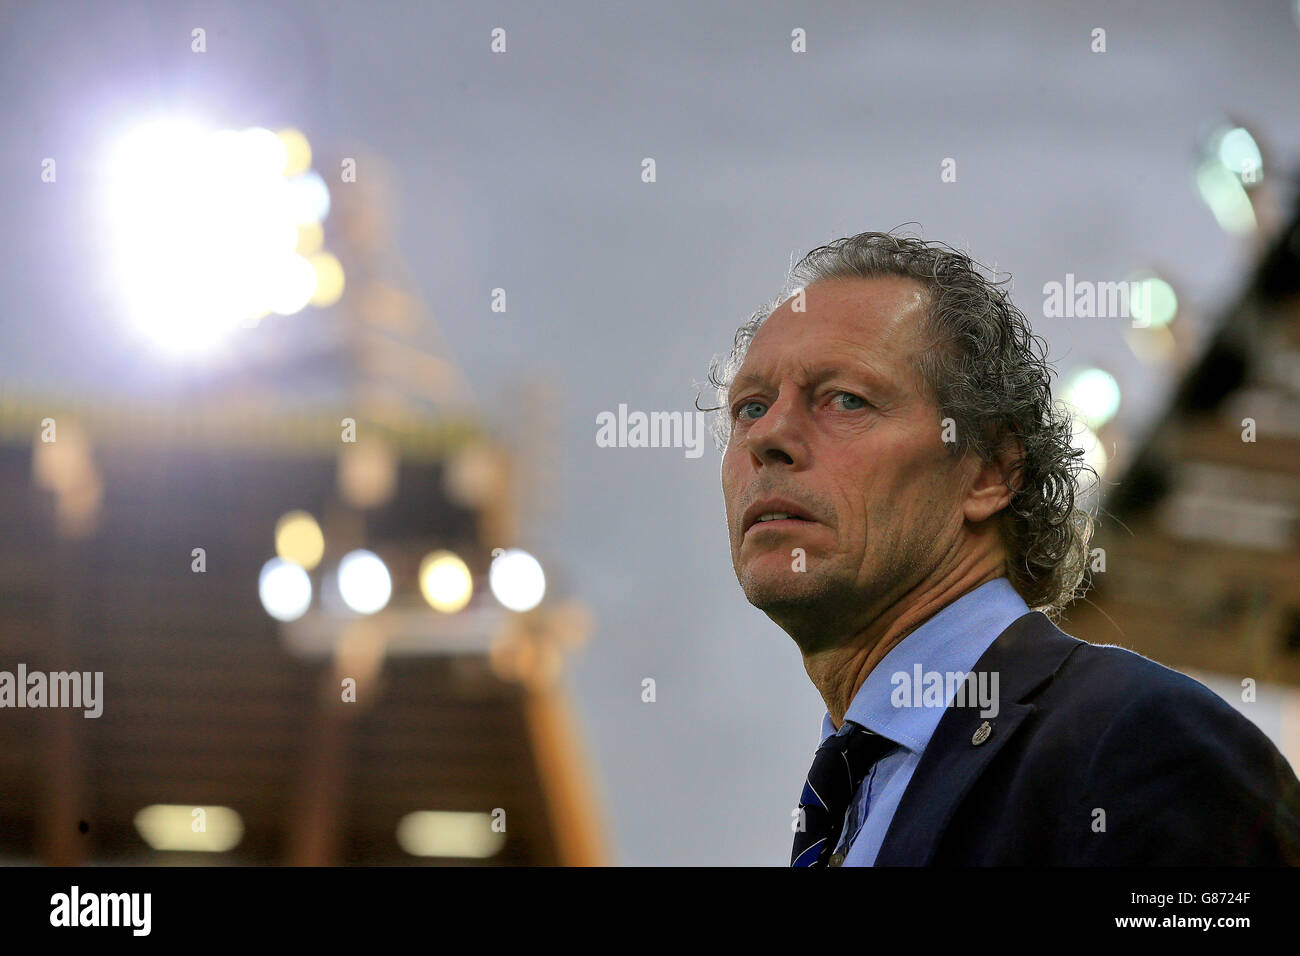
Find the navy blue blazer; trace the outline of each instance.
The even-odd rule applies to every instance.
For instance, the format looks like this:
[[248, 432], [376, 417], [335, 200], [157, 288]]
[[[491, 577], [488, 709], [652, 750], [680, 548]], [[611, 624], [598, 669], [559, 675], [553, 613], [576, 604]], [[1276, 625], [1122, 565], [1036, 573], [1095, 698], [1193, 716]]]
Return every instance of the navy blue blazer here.
[[1010, 625], [979, 659], [974, 671], [998, 673], [999, 709], [984, 728], [978, 705], [946, 710], [895, 813], [876, 860], [876, 866], [940, 865], [1151, 866], [1300, 865], [1300, 782], [1278, 750], [1256, 726], [1201, 683], [1121, 647], [1086, 644], [1060, 631], [1041, 612], [1030, 612]]

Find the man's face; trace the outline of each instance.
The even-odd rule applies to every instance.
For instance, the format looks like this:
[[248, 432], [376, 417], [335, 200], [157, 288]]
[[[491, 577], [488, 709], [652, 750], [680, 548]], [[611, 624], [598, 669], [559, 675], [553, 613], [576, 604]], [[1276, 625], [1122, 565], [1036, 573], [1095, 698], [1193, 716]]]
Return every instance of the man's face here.
[[[955, 549], [963, 524], [961, 473], [942, 439], [941, 415], [917, 368], [927, 303], [925, 290], [911, 279], [893, 278], [822, 280], [805, 289], [806, 312], [794, 312], [792, 299], [776, 310], [758, 330], [732, 383], [728, 401], [733, 431], [721, 467], [734, 570], [748, 600], [789, 631], [839, 633], [863, 626], [933, 572]], [[754, 523], [757, 512], [800, 513], [805, 519]]]

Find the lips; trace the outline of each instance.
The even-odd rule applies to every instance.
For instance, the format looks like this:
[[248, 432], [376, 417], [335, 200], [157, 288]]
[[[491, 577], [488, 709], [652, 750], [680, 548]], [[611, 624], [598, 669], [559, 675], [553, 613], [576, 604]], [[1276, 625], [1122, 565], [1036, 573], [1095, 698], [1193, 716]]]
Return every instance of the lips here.
[[764, 521], [762, 525], [771, 525], [773, 529], [794, 527], [802, 523], [815, 523], [816, 519], [803, 507], [787, 499], [777, 498], [764, 498], [753, 503], [745, 511], [742, 517], [742, 535], [747, 533], [754, 527], [761, 524], [759, 519], [765, 515], [774, 514], [788, 514], [789, 518]]

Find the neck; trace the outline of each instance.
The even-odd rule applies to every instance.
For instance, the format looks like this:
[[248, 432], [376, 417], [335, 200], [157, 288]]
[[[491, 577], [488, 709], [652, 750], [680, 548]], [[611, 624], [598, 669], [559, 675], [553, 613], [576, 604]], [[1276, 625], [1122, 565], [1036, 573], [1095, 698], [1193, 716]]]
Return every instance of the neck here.
[[852, 701], [875, 666], [910, 633], [945, 607], [984, 584], [1004, 575], [1004, 554], [999, 550], [957, 558], [950, 567], [928, 577], [874, 616], [867, 625], [845, 639], [803, 653], [806, 671], [823, 698], [834, 727], [838, 730]]

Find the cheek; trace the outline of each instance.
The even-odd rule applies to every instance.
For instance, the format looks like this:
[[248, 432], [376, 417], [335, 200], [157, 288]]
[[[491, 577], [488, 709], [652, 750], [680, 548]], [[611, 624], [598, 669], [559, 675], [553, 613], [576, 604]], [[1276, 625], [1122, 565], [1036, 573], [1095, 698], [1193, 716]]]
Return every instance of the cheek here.
[[905, 506], [902, 517], [910, 527], [916, 528], [923, 535], [937, 539], [953, 514], [958, 478], [949, 468], [946, 458], [942, 454], [938, 457], [931, 455], [919, 456], [911, 462], [904, 477], [905, 491], [901, 493]]
[[850, 518], [849, 525], [855, 535], [879, 533], [881, 529], [897, 528], [914, 522], [939, 504], [938, 493], [943, 490], [942, 479], [932, 455], [914, 448], [902, 446], [884, 450], [874, 460], [859, 462], [853, 474], [857, 477], [848, 487], [841, 506]]
[[729, 518], [733, 517], [733, 512], [737, 504], [738, 491], [740, 486], [734, 475], [734, 468], [729, 450], [724, 456], [721, 469], [721, 483], [724, 499], [725, 509]]
[[729, 446], [724, 452], [721, 462], [721, 467], [720, 471], [724, 487], [728, 486], [730, 474], [734, 471], [732, 450]]

